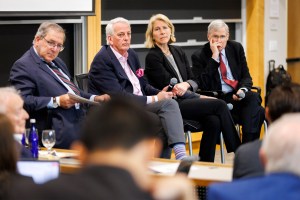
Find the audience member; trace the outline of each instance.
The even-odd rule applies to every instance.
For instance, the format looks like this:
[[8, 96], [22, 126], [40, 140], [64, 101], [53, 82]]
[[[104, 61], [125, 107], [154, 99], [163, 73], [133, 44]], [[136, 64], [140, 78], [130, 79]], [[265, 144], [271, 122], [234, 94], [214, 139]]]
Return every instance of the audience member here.
[[37, 122], [37, 127], [39, 131], [50, 128], [56, 130], [56, 142], [55, 146], [61, 148], [68, 148], [73, 140], [76, 139], [78, 127], [84, 115], [84, 111], [77, 101], [71, 99], [67, 93], [71, 93], [99, 102], [105, 101], [109, 99], [108, 95], [97, 96], [86, 93], [78, 89], [76, 85], [72, 81], [69, 71], [65, 63], [57, 56], [64, 49], [65, 33], [64, 29], [57, 24], [50, 22], [43, 22], [38, 29], [33, 41], [33, 46], [19, 59], [14, 64], [10, 73], [10, 82], [20, 91], [25, 103], [24, 106], [31, 118], [35, 118]]
[[33, 192], [36, 199], [131, 199], [195, 199], [192, 184], [185, 176], [178, 176], [161, 178], [153, 177], [148, 171], [147, 164], [153, 156], [153, 147], [156, 136], [152, 119], [144, 109], [128, 101], [122, 100], [118, 98], [113, 98], [110, 102], [98, 107], [94, 107], [89, 113], [83, 126], [81, 136], [78, 142], [73, 145], [74, 149], [78, 150], [80, 155], [79, 157], [83, 164], [83, 169], [78, 173], [67, 176], [63, 176], [55, 180], [49, 182], [42, 186], [40, 190]]
[[299, 199], [300, 193], [299, 186], [300, 188], [300, 160], [298, 159], [300, 156], [300, 113], [289, 113], [272, 123], [269, 128], [268, 133], [265, 137], [259, 154], [265, 169], [265, 176], [261, 176], [252, 178], [236, 180], [231, 183], [211, 185], [208, 190], [208, 199], [212, 200], [216, 199], [231, 200], [239, 199], [252, 200], [263, 200], [267, 199], [278, 200], [285, 199], [294, 200]]
[[265, 118], [263, 107], [261, 105], [261, 98], [258, 93], [250, 91], [253, 84], [248, 68], [244, 50], [240, 43], [233, 41], [229, 41], [229, 28], [225, 22], [221, 20], [214, 20], [209, 24], [207, 35], [209, 42], [204, 45], [204, 47], [196, 51], [192, 56], [192, 69], [201, 89], [206, 90], [215, 90], [222, 91], [225, 93], [221, 98], [227, 102], [233, 104], [233, 110], [231, 111], [236, 122], [242, 125], [242, 144], [259, 138], [261, 127]]
[[17, 161], [19, 157], [19, 153], [15, 147], [15, 142], [13, 136], [16, 126], [13, 125], [12, 121], [8, 117], [3, 114], [0, 114], [0, 184], [0, 199], [7, 199], [9, 196], [9, 192], [11, 188], [16, 186], [16, 184], [33, 184], [33, 180], [31, 179], [17, 174]]
[[[295, 83], [294, 83], [283, 86], [279, 86], [274, 89], [270, 94], [268, 103], [266, 109], [266, 117], [269, 123], [271, 123], [276, 120], [284, 114], [289, 113], [300, 112], [300, 85]], [[261, 146], [262, 141], [258, 139], [254, 141], [243, 145], [242, 145], [237, 149], [234, 160], [233, 179], [239, 178], [263, 175], [264, 173], [264, 169], [262, 164], [259, 159], [259, 150]]]
[[177, 96], [177, 100], [183, 119], [198, 121], [203, 125], [204, 129], [201, 141], [199, 156], [201, 161], [214, 162], [215, 152], [215, 146], [222, 131], [225, 140], [227, 152], [235, 151], [240, 144], [240, 141], [229, 110], [226, 104], [223, 100], [209, 98], [203, 95], [194, 94], [198, 87], [197, 83], [193, 79], [192, 71], [187, 58], [184, 52], [179, 46], [171, 45], [170, 44], [176, 41], [174, 33], [175, 29], [168, 17], [162, 14], [158, 14], [151, 17], [148, 26], [146, 33], [146, 47], [151, 49], [150, 50], [146, 57], [145, 73], [150, 84], [159, 89], [162, 89], [170, 83], [170, 79], [175, 77], [180, 82], [175, 85], [172, 91]]
[[21, 141], [22, 137], [22, 134], [25, 133], [25, 129], [26, 121], [29, 117], [27, 112], [24, 110], [23, 105], [24, 104], [23, 100], [20, 96], [18, 91], [13, 87], [1, 87], [0, 90], [0, 112], [1, 114], [5, 114], [11, 121], [14, 127], [13, 135], [14, 135], [17, 152], [19, 152], [18, 157], [23, 158], [32, 158], [32, 155], [30, 151], [23, 146], [22, 145]]
[[[121, 94], [128, 98], [130, 98], [138, 103], [145, 105], [145, 109], [155, 118], [161, 123], [163, 132], [161, 136], [164, 143], [164, 147], [168, 146], [174, 149], [175, 153], [176, 159], [183, 159], [187, 157], [186, 153], [184, 132], [183, 127], [183, 123], [181, 115], [177, 102], [172, 99], [173, 95], [172, 92], [167, 92], [167, 87], [162, 90], [158, 90], [147, 83], [143, 76], [143, 71], [141, 68], [136, 52], [130, 48], [131, 36], [131, 28], [128, 20], [120, 17], [112, 20], [106, 25], [106, 31], [107, 45], [104, 45], [94, 58], [89, 73], [89, 91], [95, 93]], [[162, 157], [170, 157], [170, 155], [163, 154]]]

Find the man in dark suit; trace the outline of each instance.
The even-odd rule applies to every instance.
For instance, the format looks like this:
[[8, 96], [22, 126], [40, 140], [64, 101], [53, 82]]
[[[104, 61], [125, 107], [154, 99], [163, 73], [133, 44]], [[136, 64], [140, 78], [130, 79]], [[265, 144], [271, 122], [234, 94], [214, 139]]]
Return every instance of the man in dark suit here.
[[[274, 89], [269, 96], [269, 100], [267, 104], [266, 111], [266, 117], [269, 123], [273, 123], [275, 121], [283, 115], [287, 113], [295, 113], [300, 112], [300, 85], [295, 83], [279, 86]], [[234, 158], [233, 177], [235, 179], [248, 177], [259, 176], [264, 174], [264, 169], [262, 164], [259, 158], [259, 150], [261, 146], [262, 141], [258, 139], [256, 140], [240, 146], [237, 150]]]
[[222, 184], [212, 184], [208, 189], [208, 194], [207, 199], [214, 200], [220, 199], [225, 200], [236, 200], [240, 199], [251, 200], [263, 200], [268, 199], [277, 200], [285, 199], [294, 200], [299, 199], [300, 193], [300, 172], [299, 168], [300, 162], [300, 144], [300, 113], [290, 113], [283, 116], [271, 124], [268, 133], [264, 139], [260, 152], [260, 157], [265, 168], [265, 174], [266, 175], [252, 178], [247, 178], [233, 181], [232, 183]]
[[94, 101], [105, 101], [109, 99], [108, 95], [97, 96], [86, 93], [78, 89], [72, 81], [67, 66], [61, 59], [56, 56], [64, 49], [65, 33], [62, 27], [54, 23], [48, 22], [43, 22], [40, 26], [35, 36], [32, 47], [19, 59], [14, 64], [10, 73], [10, 82], [20, 91], [25, 103], [24, 106], [31, 118], [37, 119], [37, 127], [39, 131], [50, 128], [56, 130], [56, 142], [55, 147], [64, 148], [69, 148], [71, 143], [76, 137], [78, 126], [84, 115], [84, 111], [79, 103], [69, 97], [68, 93], [72, 93]]
[[[145, 107], [153, 117], [158, 119], [159, 123], [163, 128], [163, 132], [160, 132], [164, 143], [164, 147], [168, 146], [174, 149], [175, 153], [176, 159], [184, 159], [186, 156], [185, 142], [182, 117], [177, 103], [175, 100], [171, 99], [173, 96], [172, 92], [167, 92], [167, 87], [161, 91], [153, 87], [145, 81], [138, 57], [134, 50], [130, 49], [131, 35], [131, 29], [128, 20], [121, 18], [115, 18], [109, 22], [106, 28], [107, 45], [104, 45], [94, 58], [89, 73], [89, 91], [95, 93], [121, 94], [127, 98], [131, 98]], [[162, 157], [170, 157], [170, 155], [162, 155]]]
[[252, 79], [249, 72], [243, 47], [240, 43], [233, 41], [228, 41], [229, 37], [229, 29], [226, 23], [221, 20], [213, 20], [208, 27], [208, 43], [204, 45], [203, 49], [196, 51], [192, 56], [192, 70], [198, 82], [199, 88], [205, 90], [214, 90], [223, 91], [226, 95], [220, 97], [228, 103], [233, 103], [233, 108], [232, 113], [235, 121], [242, 125], [242, 131], [243, 133], [242, 142], [245, 143], [259, 138], [262, 124], [265, 118], [264, 115], [264, 110], [261, 106], [261, 98], [258, 93], [251, 92], [251, 88], [253, 84]]

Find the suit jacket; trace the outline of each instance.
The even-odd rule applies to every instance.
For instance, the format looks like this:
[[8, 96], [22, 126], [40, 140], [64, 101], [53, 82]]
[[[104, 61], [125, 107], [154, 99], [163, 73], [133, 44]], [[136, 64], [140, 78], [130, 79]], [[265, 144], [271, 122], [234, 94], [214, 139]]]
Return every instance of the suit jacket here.
[[[204, 45], [203, 49], [200, 49], [193, 53], [192, 58], [192, 70], [199, 84], [199, 88], [206, 90], [222, 90], [220, 76], [218, 70], [220, 64], [212, 58], [212, 53], [209, 42]], [[248, 68], [244, 50], [241, 44], [237, 42], [233, 41], [228, 41], [225, 50], [226, 56], [234, 79], [239, 81], [237, 89], [244, 87], [250, 90], [253, 84]]]
[[[149, 83], [156, 88], [161, 89], [170, 84], [170, 78], [176, 77], [179, 82], [179, 78], [171, 63], [169, 61], [158, 46], [153, 47], [155, 48], [151, 48], [149, 52], [146, 57], [145, 68], [145, 72], [147, 76]], [[191, 86], [193, 91], [196, 91], [198, 87], [197, 83], [193, 80], [194, 76], [193, 75], [186, 55], [183, 50], [179, 47], [174, 45], [169, 45], [169, 49], [173, 56], [183, 81], [187, 81]]]
[[216, 200], [220, 199], [225, 200], [241, 200], [239, 199], [248, 200], [264, 200], [269, 199], [276, 200], [280, 200], [284, 199], [293, 200], [299, 199], [300, 195], [300, 177], [296, 175], [287, 173], [274, 173], [265, 176], [254, 178], [243, 179], [224, 184], [212, 184], [208, 189], [208, 194], [207, 198], [211, 200]]
[[258, 176], [262, 176], [264, 173], [264, 168], [260, 160], [259, 155], [259, 150], [261, 146], [262, 142], [262, 141], [258, 139], [254, 141], [244, 144], [239, 147], [235, 153], [234, 161], [233, 174], [233, 179], [241, 178]]
[[[47, 106], [51, 99], [51, 97], [59, 96], [68, 93], [67, 89], [55, 75], [46, 65], [34, 51], [32, 46], [23, 56], [14, 63], [10, 73], [10, 81], [17, 89], [21, 91], [21, 95], [24, 100], [24, 106], [31, 118], [35, 118], [37, 121], [37, 127], [40, 132], [45, 129], [51, 128], [56, 130], [56, 147], [65, 148], [69, 148], [71, 142], [77, 137], [76, 134], [79, 123], [84, 115], [84, 111], [81, 109], [75, 109], [75, 107], [68, 109], [64, 109], [60, 107], [53, 109], [48, 109]], [[71, 77], [66, 65], [58, 56], [53, 62], [67, 75]], [[83, 98], [90, 98], [91, 94], [80, 91]]]
[[75, 174], [62, 176], [55, 180], [49, 182], [44, 185], [37, 191], [32, 191], [34, 199], [42, 199], [46, 200], [61, 199], [78, 199], [82, 200], [84, 199], [88, 199], [109, 200], [107, 199], [116, 200], [120, 199], [129, 200], [145, 200], [152, 199], [151, 195], [140, 188], [135, 182], [132, 176], [126, 171], [122, 169], [108, 166], [89, 166], [84, 169], [80, 172]]
[[[101, 49], [96, 55], [91, 65], [89, 73], [89, 92], [96, 93], [107, 93], [112, 95], [117, 94], [121, 94], [127, 97], [131, 97], [139, 101], [144, 104], [146, 104], [147, 98], [146, 96], [155, 95], [160, 91], [147, 83], [144, 77], [138, 77], [141, 87], [144, 96], [133, 95], [133, 86], [130, 81], [116, 56], [108, 45], [104, 45]], [[129, 48], [128, 53], [128, 63], [134, 73], [141, 68], [137, 55], [135, 51]]]

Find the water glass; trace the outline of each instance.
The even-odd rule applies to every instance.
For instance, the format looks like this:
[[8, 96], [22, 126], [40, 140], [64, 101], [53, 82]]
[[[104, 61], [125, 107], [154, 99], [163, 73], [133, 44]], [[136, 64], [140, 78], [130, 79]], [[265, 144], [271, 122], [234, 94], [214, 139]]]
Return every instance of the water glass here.
[[42, 133], [42, 142], [45, 148], [46, 147], [48, 151], [48, 154], [51, 154], [51, 149], [54, 145], [56, 140], [55, 134], [55, 130], [43, 130]]

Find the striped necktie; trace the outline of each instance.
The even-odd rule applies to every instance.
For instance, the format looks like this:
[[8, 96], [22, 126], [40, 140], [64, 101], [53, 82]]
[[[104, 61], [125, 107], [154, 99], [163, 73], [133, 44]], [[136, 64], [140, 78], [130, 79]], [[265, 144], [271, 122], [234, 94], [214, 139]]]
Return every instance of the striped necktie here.
[[46, 63], [53, 71], [54, 72], [56, 73], [59, 78], [73, 90], [75, 94], [80, 96], [80, 92], [76, 85], [65, 77], [59, 70], [59, 68], [52, 62], [50, 63]]
[[230, 86], [234, 89], [236, 89], [238, 84], [238, 81], [234, 80], [231, 80], [227, 79], [227, 71], [226, 66], [222, 59], [222, 55], [220, 52], [220, 66], [221, 76], [224, 82]]

